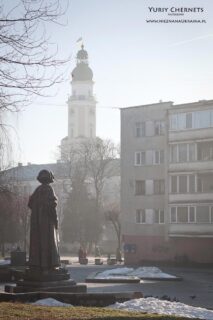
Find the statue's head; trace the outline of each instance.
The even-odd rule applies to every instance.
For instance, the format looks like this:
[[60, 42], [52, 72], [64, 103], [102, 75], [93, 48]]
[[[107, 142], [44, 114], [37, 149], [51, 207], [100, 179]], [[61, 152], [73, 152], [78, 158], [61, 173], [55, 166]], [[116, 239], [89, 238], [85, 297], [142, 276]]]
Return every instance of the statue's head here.
[[47, 170], [41, 170], [38, 175], [37, 178], [38, 181], [43, 184], [49, 184], [53, 182], [54, 182], [54, 177], [52, 172]]

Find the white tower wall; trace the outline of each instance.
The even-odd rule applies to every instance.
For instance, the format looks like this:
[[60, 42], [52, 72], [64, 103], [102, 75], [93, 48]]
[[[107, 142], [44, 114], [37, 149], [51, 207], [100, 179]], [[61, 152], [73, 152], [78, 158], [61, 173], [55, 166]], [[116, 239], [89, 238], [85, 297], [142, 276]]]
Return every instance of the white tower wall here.
[[62, 140], [61, 145], [61, 159], [66, 161], [66, 155], [69, 154], [70, 146], [74, 143], [78, 143], [78, 139], [87, 139], [96, 137], [96, 101], [93, 92], [94, 81], [93, 80], [93, 73], [88, 64], [88, 55], [83, 46], [82, 45], [82, 49], [78, 51], [77, 56], [77, 61], [76, 66], [72, 72], [72, 79], [71, 83], [72, 93], [67, 102], [68, 106], [68, 136]]
[[82, 48], [77, 55], [77, 65], [72, 74], [73, 78], [71, 82], [72, 90], [72, 94], [68, 101], [68, 142], [72, 143], [73, 139], [80, 138], [95, 138], [96, 134], [96, 103], [95, 99], [93, 95], [93, 88], [94, 82], [92, 79], [93, 75], [91, 70], [88, 65], [87, 56], [87, 52]]

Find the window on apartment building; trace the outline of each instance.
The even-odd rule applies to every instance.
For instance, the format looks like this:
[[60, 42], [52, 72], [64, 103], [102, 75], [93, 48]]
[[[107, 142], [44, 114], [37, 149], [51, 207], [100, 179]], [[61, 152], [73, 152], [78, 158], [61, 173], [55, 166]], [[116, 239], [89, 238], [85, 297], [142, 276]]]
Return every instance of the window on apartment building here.
[[186, 114], [184, 113], [180, 113], [177, 115], [178, 119], [178, 129], [182, 130], [186, 128]]
[[196, 211], [194, 206], [181, 206], [179, 207], [171, 207], [170, 210], [170, 215], [171, 223], [195, 223], [196, 221], [196, 215], [195, 211]]
[[135, 165], [139, 166], [150, 165], [155, 164], [156, 165], [165, 163], [164, 162], [164, 150], [147, 150], [145, 151], [139, 151], [135, 152]]
[[146, 163], [146, 152], [144, 151], [140, 151], [142, 152], [135, 152], [135, 165], [139, 165], [139, 166], [147, 164]]
[[135, 152], [135, 165], [141, 165], [141, 152]]
[[164, 163], [164, 150], [160, 150], [160, 164]]
[[188, 157], [189, 161], [195, 161], [196, 159], [196, 147], [195, 143], [189, 143], [188, 146]]
[[213, 223], [213, 206], [211, 206], [210, 209], [210, 213], [211, 223]]
[[164, 134], [165, 122], [163, 121], [155, 121], [154, 124], [154, 129], [155, 135], [162, 135]]
[[179, 178], [179, 193], [186, 193], [187, 191], [187, 175], [180, 175]]
[[143, 151], [141, 153], [141, 165], [145, 165], [146, 163], [146, 153], [147, 152]]
[[180, 144], [178, 145], [179, 153], [178, 151], [179, 158], [179, 162], [187, 162], [187, 144], [183, 143], [185, 144]]
[[199, 111], [195, 112], [195, 128], [207, 128], [211, 126], [211, 112], [210, 110], [207, 110], [203, 111]]
[[154, 164], [160, 164], [164, 163], [164, 150], [158, 150], [154, 151]]
[[177, 178], [179, 177], [175, 176], [171, 176], [171, 193], [177, 193], [178, 192], [177, 183]]
[[178, 147], [175, 143], [174, 145], [171, 145], [170, 148], [170, 161], [173, 163], [177, 163], [178, 161]]
[[197, 206], [196, 211], [196, 219], [197, 223], [209, 223], [210, 221], [210, 217], [209, 206]]
[[170, 215], [171, 223], [199, 223], [204, 224], [209, 223], [213, 223], [213, 207], [208, 205], [198, 205], [197, 207], [195, 206], [189, 206], [171, 207], [170, 210]]
[[195, 207], [194, 206], [190, 206], [189, 208], [189, 212], [188, 221], [190, 223], [195, 223], [196, 222]]
[[181, 113], [170, 115], [170, 130], [176, 130], [195, 129], [208, 128], [212, 126], [213, 126], [213, 111], [211, 110], [203, 110], [201, 111], [197, 111], [186, 113]]
[[177, 223], [177, 208], [175, 207], [171, 207], [170, 210], [170, 217], [171, 223]]
[[146, 223], [146, 213], [145, 209], [137, 209], [136, 212], [136, 223]]
[[164, 194], [165, 192], [165, 185], [164, 180], [160, 179], [161, 180], [154, 180], [154, 194]]
[[202, 178], [198, 176], [197, 179], [197, 191], [198, 193], [202, 193], [203, 191], [203, 183]]
[[136, 180], [135, 183], [135, 195], [145, 195], [146, 190], [145, 185], [145, 180]]
[[191, 175], [193, 174], [189, 175], [181, 175], [171, 176], [170, 181], [171, 184], [170, 189], [171, 193], [184, 193], [188, 192], [190, 193], [194, 193], [196, 189], [195, 182], [195, 175]]
[[194, 193], [195, 191], [195, 175], [190, 175], [188, 176], [189, 182], [189, 188], [188, 192], [190, 193]]
[[181, 143], [183, 144], [178, 144], [170, 145], [170, 162], [174, 163], [181, 162], [186, 162], [190, 161], [191, 162], [196, 160], [196, 144], [194, 143]]
[[154, 212], [154, 223], [160, 224], [164, 224], [165, 220], [164, 222], [164, 210], [159, 209], [155, 209]]
[[213, 141], [209, 141], [211, 142], [198, 143], [197, 154], [198, 152], [198, 160], [201, 161], [209, 161], [213, 160]]
[[188, 207], [186, 206], [181, 207], [183, 206], [179, 207], [177, 207], [177, 222], [180, 223], [188, 223]]
[[192, 113], [187, 113], [186, 116], [186, 129], [191, 129], [193, 126], [192, 117]]
[[135, 125], [135, 136], [138, 137], [144, 137], [146, 134], [145, 126], [145, 122], [137, 122]]
[[174, 114], [170, 116], [170, 130], [176, 130], [177, 128], [177, 114]]

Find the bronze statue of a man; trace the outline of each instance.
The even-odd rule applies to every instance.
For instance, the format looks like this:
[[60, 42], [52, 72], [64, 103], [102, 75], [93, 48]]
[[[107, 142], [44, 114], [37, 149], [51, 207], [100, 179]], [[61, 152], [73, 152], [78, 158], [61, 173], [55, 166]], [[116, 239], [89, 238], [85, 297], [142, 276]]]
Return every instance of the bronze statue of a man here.
[[38, 175], [37, 179], [41, 184], [34, 192], [30, 197], [28, 205], [32, 212], [31, 214], [30, 235], [29, 267], [38, 269], [42, 271], [54, 270], [56, 268], [60, 266], [60, 259], [58, 247], [58, 240], [57, 236], [58, 222], [56, 210], [57, 203], [57, 199], [54, 193], [53, 189], [50, 185], [54, 180], [53, 174], [46, 170], [41, 170]]

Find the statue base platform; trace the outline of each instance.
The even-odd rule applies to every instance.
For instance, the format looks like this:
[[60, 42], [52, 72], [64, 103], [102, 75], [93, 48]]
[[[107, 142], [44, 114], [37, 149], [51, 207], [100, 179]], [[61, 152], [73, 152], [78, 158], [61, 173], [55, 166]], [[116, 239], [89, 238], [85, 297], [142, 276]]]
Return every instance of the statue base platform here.
[[17, 281], [15, 285], [5, 285], [5, 292], [10, 293], [15, 293], [38, 292], [61, 292], [82, 293], [86, 293], [87, 289], [86, 285], [79, 285], [72, 279], [70, 279], [70, 276], [67, 270], [59, 268], [54, 270], [45, 271], [37, 270], [31, 268], [26, 270], [23, 276], [23, 279]]

